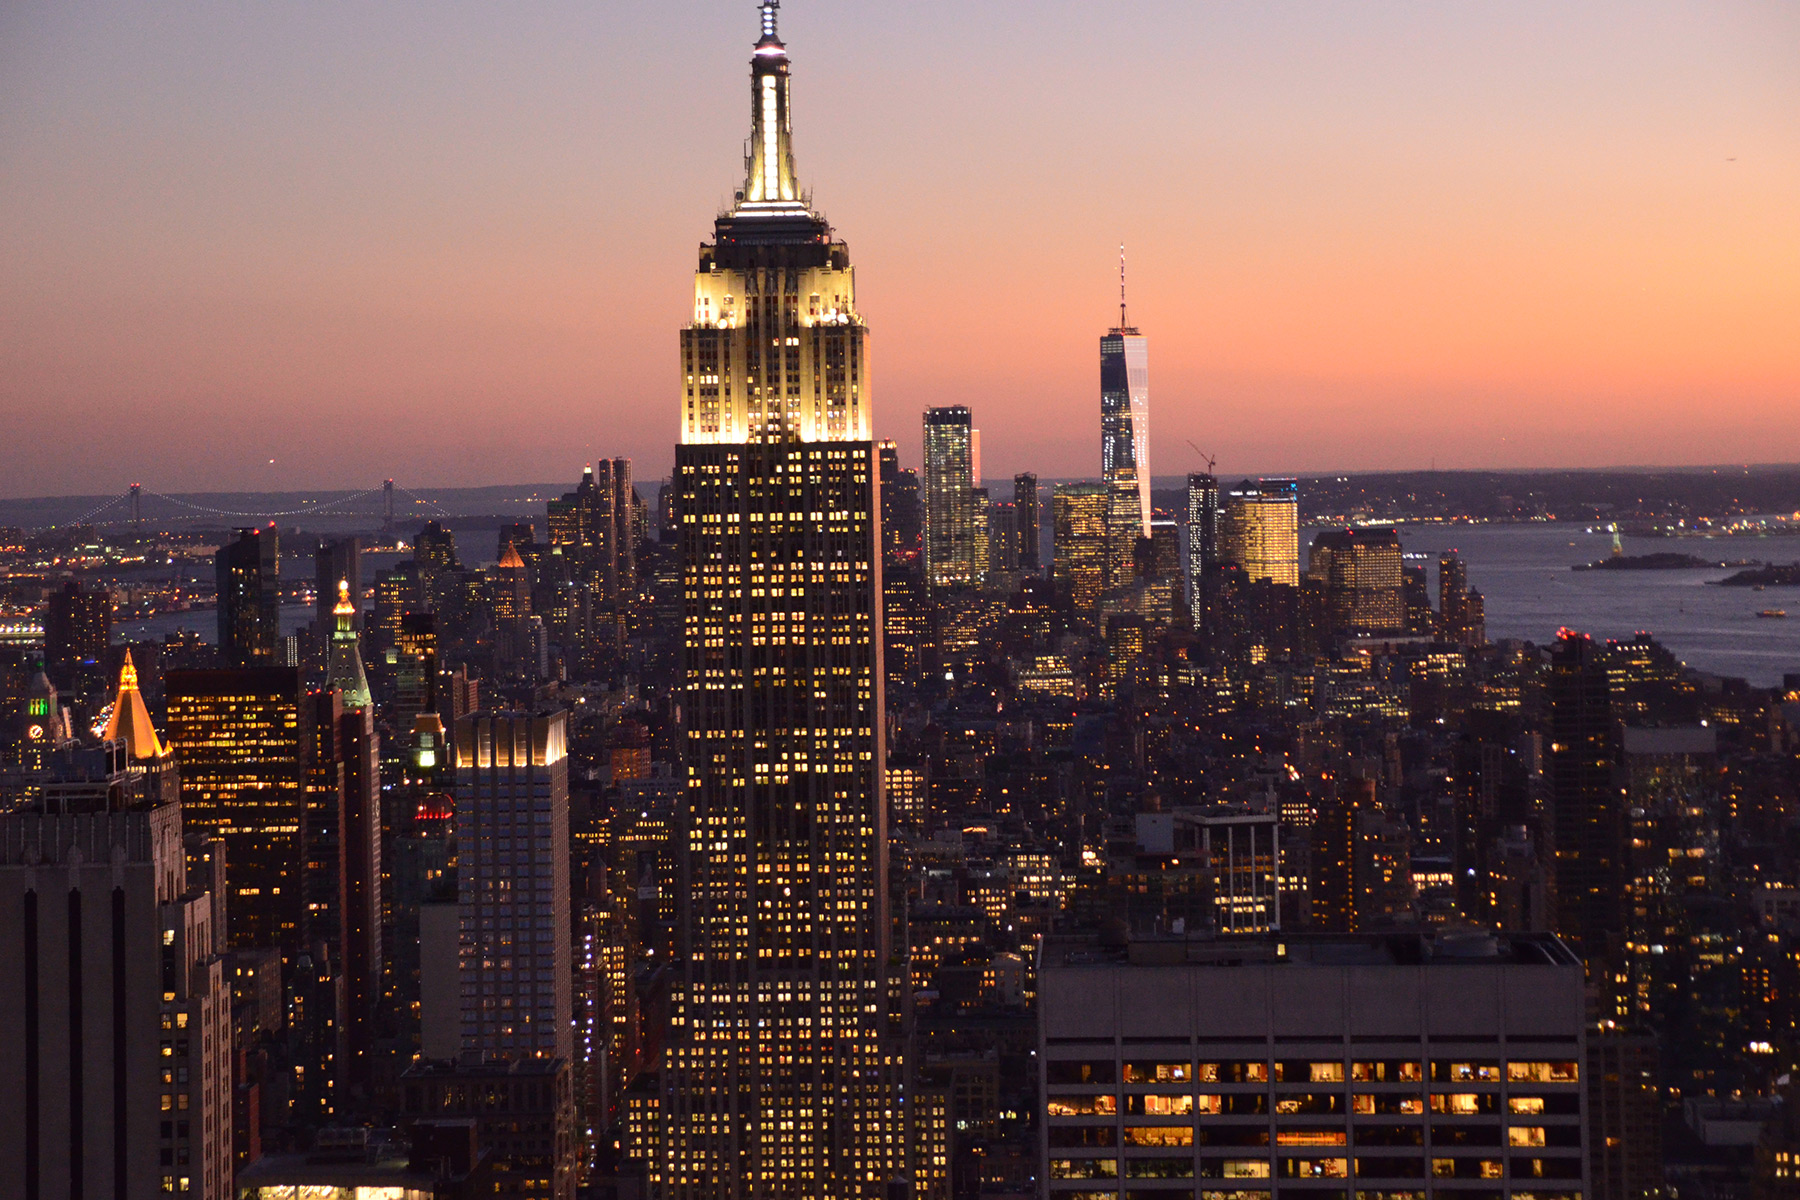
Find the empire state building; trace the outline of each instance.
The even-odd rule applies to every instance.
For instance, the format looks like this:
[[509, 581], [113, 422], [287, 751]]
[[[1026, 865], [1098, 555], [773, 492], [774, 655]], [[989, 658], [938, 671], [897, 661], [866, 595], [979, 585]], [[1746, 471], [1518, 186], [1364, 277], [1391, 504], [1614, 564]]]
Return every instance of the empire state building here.
[[665, 1197], [858, 1197], [879, 1195], [900, 1167], [887, 1032], [889, 971], [876, 447], [871, 440], [866, 327], [857, 312], [849, 252], [798, 186], [791, 143], [790, 62], [776, 27], [777, 0], [766, 0], [751, 66], [751, 129], [744, 186], [699, 253], [691, 321], [682, 332], [682, 435], [675, 466], [684, 586], [685, 865], [681, 951], [660, 1088], [639, 1121], [654, 1188]]

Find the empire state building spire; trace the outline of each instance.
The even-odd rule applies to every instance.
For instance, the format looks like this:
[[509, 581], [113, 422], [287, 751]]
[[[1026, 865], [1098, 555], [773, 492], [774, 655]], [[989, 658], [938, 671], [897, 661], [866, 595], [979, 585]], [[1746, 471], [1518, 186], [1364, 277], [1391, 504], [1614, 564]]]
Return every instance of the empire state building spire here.
[[753, 56], [752, 134], [747, 156], [747, 179], [742, 197], [745, 205], [798, 205], [801, 201], [792, 155], [789, 62], [777, 30], [778, 0], [762, 0], [762, 35]]
[[791, 146], [788, 55], [776, 28], [777, 0], [762, 0], [762, 35], [752, 59], [753, 133], [746, 160], [749, 176], [733, 207], [716, 218], [714, 242], [700, 246], [691, 323], [682, 333], [684, 384], [681, 413], [683, 443], [728, 444], [867, 440], [871, 437], [866, 329], [856, 307], [854, 272], [847, 247], [811, 207], [796, 183]]

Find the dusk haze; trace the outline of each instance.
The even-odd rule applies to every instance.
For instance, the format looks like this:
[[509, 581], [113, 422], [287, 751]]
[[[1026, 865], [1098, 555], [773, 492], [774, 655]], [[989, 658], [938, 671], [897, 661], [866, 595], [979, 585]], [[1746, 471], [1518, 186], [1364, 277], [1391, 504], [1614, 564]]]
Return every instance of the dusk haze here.
[[[1132, 248], [1132, 314], [1155, 338], [1160, 470], [1179, 474], [1185, 438], [1253, 471], [1761, 462], [1800, 458], [1800, 130], [1800, 13], [1790, 3], [1118, 4], [926, 1], [796, 5], [784, 18], [810, 49], [793, 76], [798, 149], [822, 212], [856, 232], [883, 406], [875, 432], [918, 452], [914, 409], [980, 403], [989, 473], [1092, 474], [1090, 333], [1106, 322], [1118, 242]], [[5, 494], [103, 493], [138, 478], [163, 489], [363, 486], [385, 475], [437, 487], [541, 478], [547, 452], [626, 453], [664, 472], [672, 442], [672, 362], [645, 349], [687, 307], [681, 269], [696, 241], [694, 199], [728, 202], [742, 138], [737, 3], [581, 4], [64, 4], [21, 0], [0, 22], [0, 399], [12, 430], [0, 452]], [[37, 452], [79, 425], [89, 455], [79, 464]]]

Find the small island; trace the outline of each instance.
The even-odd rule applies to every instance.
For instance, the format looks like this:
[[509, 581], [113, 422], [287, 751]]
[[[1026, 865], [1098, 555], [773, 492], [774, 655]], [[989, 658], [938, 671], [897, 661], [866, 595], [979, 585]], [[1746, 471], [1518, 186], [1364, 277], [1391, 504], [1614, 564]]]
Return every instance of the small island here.
[[1783, 564], [1765, 564], [1749, 570], [1744, 570], [1717, 582], [1720, 586], [1735, 587], [1800, 586], [1800, 563]]
[[1570, 568], [1575, 571], [1608, 570], [1619, 571], [1664, 570], [1718, 569], [1731, 565], [1743, 565], [1705, 559], [1689, 554], [1674, 552], [1659, 552], [1645, 555], [1618, 555], [1584, 564], [1576, 564]]

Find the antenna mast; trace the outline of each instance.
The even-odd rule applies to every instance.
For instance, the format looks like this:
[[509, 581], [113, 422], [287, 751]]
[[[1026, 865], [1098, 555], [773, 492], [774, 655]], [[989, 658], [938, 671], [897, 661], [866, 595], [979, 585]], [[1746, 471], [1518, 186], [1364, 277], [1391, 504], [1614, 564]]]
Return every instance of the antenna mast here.
[[1121, 332], [1128, 327], [1126, 300], [1126, 247], [1122, 241], [1120, 249], [1120, 301], [1121, 315], [1120, 326]]

